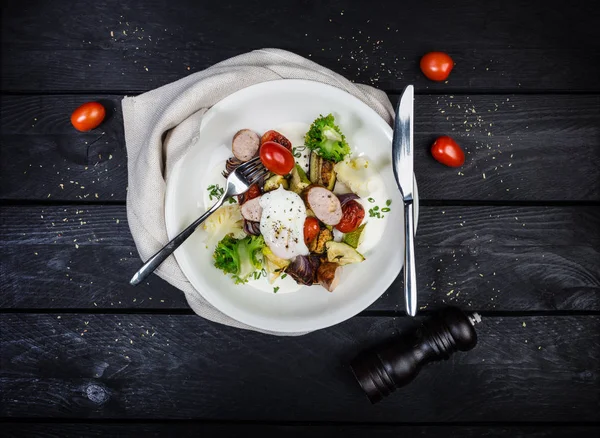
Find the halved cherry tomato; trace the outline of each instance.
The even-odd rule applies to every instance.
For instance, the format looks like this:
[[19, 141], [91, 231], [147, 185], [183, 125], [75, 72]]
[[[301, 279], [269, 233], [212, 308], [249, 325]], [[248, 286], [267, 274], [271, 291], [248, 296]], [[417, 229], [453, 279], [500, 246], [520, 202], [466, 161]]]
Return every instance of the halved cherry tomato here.
[[436, 81], [445, 81], [448, 77], [454, 66], [454, 62], [448, 54], [441, 52], [430, 52], [422, 57], [420, 63], [420, 67], [425, 76], [431, 80]]
[[261, 145], [267, 142], [272, 141], [277, 143], [285, 147], [291, 152], [292, 150], [292, 145], [290, 141], [284, 136], [280, 133], [274, 130], [269, 130], [262, 135], [260, 142]]
[[77, 108], [71, 115], [71, 123], [78, 131], [89, 131], [99, 126], [105, 118], [105, 109], [99, 102], [88, 102]]
[[314, 217], [307, 217], [304, 224], [304, 242], [308, 245], [317, 237], [320, 231], [320, 225], [318, 219]]
[[283, 146], [273, 141], [269, 141], [261, 145], [259, 154], [262, 162], [267, 169], [272, 172], [279, 175], [286, 175], [291, 171], [295, 164], [294, 158], [291, 152]]
[[431, 153], [436, 160], [441, 163], [451, 167], [459, 167], [465, 163], [465, 154], [459, 145], [449, 136], [440, 136], [433, 144], [431, 148]]
[[350, 200], [343, 206], [342, 211], [342, 217], [339, 223], [334, 227], [344, 233], [348, 233], [354, 231], [359, 227], [363, 220], [365, 216], [365, 211], [362, 205], [358, 202], [354, 200]]

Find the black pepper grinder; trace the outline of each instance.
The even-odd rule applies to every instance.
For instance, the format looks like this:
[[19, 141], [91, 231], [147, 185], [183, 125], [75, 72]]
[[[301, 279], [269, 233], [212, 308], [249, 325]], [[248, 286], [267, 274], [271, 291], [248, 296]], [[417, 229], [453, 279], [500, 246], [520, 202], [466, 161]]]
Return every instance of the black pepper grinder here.
[[468, 315], [456, 307], [448, 307], [437, 312], [434, 316], [427, 320], [416, 330], [406, 334], [386, 345], [363, 353], [356, 358], [351, 364], [352, 371], [364, 391], [372, 403], [376, 403], [396, 390], [412, 381], [418, 374], [422, 366], [433, 361], [447, 360], [456, 350], [467, 351], [475, 347], [478, 339], [473, 325], [481, 321], [479, 314], [475, 313]]

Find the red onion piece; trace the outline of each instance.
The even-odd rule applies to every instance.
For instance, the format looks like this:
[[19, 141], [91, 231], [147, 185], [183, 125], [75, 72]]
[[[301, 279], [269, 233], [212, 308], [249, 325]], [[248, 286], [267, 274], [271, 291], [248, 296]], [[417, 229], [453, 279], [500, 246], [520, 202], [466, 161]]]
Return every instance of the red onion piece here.
[[261, 234], [260, 231], [260, 222], [249, 221], [245, 219], [244, 218], [243, 228], [246, 233], [250, 235], [254, 235], [257, 236]]
[[353, 193], [349, 193], [345, 194], [337, 195], [338, 198], [342, 207], [347, 203], [352, 200], [355, 200], [360, 199], [359, 196]]

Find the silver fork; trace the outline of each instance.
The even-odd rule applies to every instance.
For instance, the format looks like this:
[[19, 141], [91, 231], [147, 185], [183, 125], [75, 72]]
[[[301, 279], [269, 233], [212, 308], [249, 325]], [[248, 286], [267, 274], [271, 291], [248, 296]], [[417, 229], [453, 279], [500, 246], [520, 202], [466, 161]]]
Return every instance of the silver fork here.
[[225, 201], [233, 196], [240, 195], [244, 193], [255, 183], [268, 174], [268, 170], [263, 166], [259, 158], [256, 157], [238, 166], [227, 178], [226, 188], [222, 197], [207, 211], [168, 243], [159, 251], [149, 259], [146, 262], [135, 274], [130, 281], [130, 285], [136, 285], [140, 283], [171, 255], [196, 229], [205, 220], [220, 207], [222, 206]]

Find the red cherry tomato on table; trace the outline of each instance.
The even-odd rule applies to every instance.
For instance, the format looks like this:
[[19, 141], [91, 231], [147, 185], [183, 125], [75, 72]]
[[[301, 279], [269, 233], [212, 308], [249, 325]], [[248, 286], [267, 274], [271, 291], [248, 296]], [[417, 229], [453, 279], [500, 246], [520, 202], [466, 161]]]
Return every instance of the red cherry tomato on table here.
[[78, 131], [89, 131], [99, 126], [105, 118], [105, 109], [99, 102], [88, 102], [77, 108], [71, 115], [71, 123]]
[[354, 231], [359, 227], [363, 220], [365, 216], [365, 210], [361, 204], [354, 200], [350, 200], [343, 206], [342, 211], [342, 217], [339, 223], [334, 227], [344, 233], [348, 233]]
[[320, 231], [320, 225], [318, 220], [314, 217], [307, 217], [304, 224], [304, 240], [307, 245], [311, 243], [318, 235]]
[[422, 57], [420, 63], [420, 67], [424, 75], [431, 80], [436, 81], [445, 81], [448, 77], [454, 66], [454, 62], [448, 54], [441, 52], [430, 52]]
[[261, 145], [259, 154], [262, 162], [267, 169], [272, 172], [279, 175], [286, 175], [291, 171], [295, 164], [294, 158], [291, 152], [283, 146], [273, 141], [269, 141]]
[[433, 157], [439, 162], [451, 167], [459, 167], [465, 163], [465, 154], [459, 145], [449, 136], [441, 136], [433, 144], [431, 150]]

